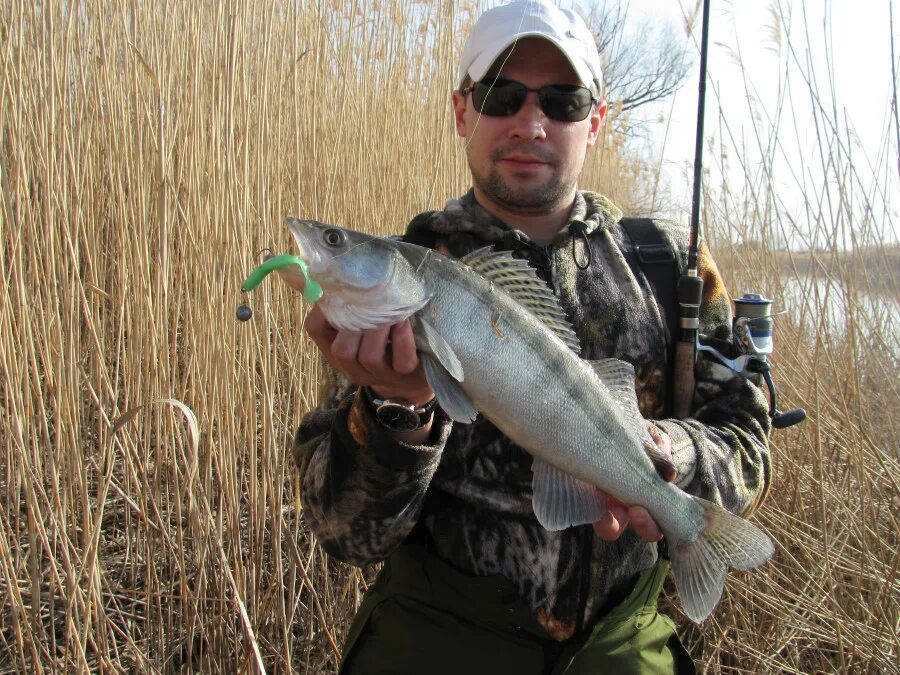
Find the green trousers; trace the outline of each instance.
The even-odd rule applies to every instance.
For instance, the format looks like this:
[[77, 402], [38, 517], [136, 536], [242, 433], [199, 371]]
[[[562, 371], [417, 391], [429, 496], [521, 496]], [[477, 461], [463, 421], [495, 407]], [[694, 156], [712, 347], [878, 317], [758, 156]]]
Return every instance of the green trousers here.
[[410, 674], [447, 675], [515, 674], [520, 675], [580, 675], [610, 672], [619, 675], [654, 673], [694, 673], [694, 664], [676, 636], [673, 620], [658, 612], [658, 598], [670, 564], [662, 559], [639, 578], [632, 593], [584, 634], [563, 643], [551, 639], [516, 593], [511, 583], [501, 576], [474, 577], [461, 573], [416, 545], [405, 545], [388, 560], [375, 583], [367, 593], [348, 634], [340, 671], [342, 675]]

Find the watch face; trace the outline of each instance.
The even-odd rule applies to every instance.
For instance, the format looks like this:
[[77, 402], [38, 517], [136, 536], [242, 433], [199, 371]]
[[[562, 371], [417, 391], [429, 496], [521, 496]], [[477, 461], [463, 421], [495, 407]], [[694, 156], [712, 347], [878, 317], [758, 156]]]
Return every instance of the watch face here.
[[409, 431], [417, 429], [421, 426], [421, 421], [419, 415], [415, 410], [397, 403], [385, 402], [376, 410], [376, 416], [379, 422], [388, 428], [395, 431]]

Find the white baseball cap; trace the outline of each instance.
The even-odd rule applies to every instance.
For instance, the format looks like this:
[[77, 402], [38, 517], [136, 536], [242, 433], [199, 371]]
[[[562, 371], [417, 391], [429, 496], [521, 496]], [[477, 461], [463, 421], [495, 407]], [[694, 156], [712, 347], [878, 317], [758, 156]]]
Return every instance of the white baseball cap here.
[[582, 84], [599, 94], [602, 86], [602, 69], [596, 43], [592, 34], [581, 17], [572, 11], [559, 8], [547, 0], [516, 0], [511, 3], [493, 8], [484, 12], [475, 23], [465, 43], [458, 71], [458, 82], [461, 87], [467, 74], [473, 81], [481, 80], [499, 56], [511, 45], [518, 40], [529, 37], [538, 37], [550, 41], [561, 51], [570, 63]]

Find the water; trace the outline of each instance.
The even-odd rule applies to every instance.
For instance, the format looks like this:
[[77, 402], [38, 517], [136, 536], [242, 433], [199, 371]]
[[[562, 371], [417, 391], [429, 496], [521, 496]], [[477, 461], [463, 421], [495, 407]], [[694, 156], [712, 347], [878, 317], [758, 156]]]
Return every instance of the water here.
[[780, 293], [774, 292], [773, 313], [786, 310], [799, 325], [812, 332], [824, 332], [833, 337], [847, 336], [851, 326], [855, 327], [858, 336], [869, 342], [880, 344], [891, 351], [895, 358], [900, 358], [900, 301], [887, 293], [858, 291], [846, 287], [841, 281], [825, 278], [805, 276], [786, 278]]

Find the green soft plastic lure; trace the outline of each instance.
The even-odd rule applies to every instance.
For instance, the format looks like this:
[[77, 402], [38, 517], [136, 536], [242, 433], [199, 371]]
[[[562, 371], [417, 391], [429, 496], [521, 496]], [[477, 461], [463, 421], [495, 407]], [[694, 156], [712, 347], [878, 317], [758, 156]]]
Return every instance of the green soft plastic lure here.
[[309, 276], [309, 267], [306, 261], [297, 255], [285, 254], [267, 259], [253, 270], [241, 285], [241, 291], [246, 292], [251, 291], [263, 281], [270, 273], [279, 269], [295, 265], [301, 269], [305, 280], [303, 295], [304, 299], [312, 305], [324, 295], [320, 284]]

